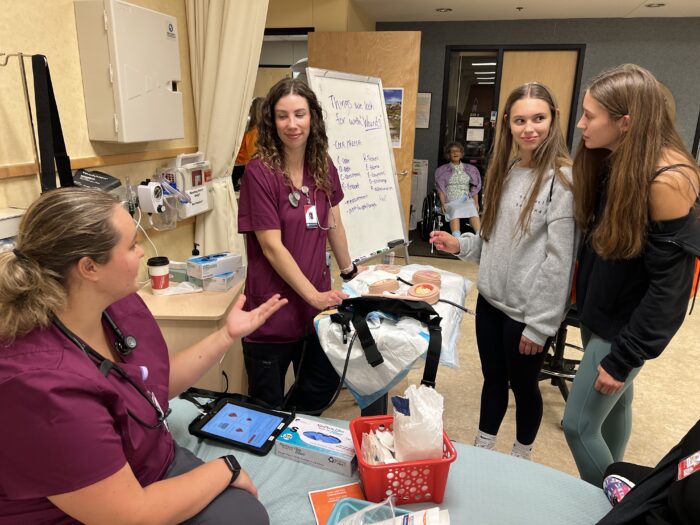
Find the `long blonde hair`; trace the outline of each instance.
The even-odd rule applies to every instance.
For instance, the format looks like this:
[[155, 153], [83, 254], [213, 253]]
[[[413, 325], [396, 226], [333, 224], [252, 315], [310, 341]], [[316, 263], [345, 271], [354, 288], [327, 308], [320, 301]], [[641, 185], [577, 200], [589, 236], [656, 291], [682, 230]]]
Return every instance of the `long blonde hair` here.
[[[609, 114], [610, 119], [616, 120], [629, 115], [628, 129], [621, 135], [619, 144], [613, 152], [603, 149], [588, 149], [581, 140], [574, 160], [575, 214], [579, 228], [590, 235], [593, 248], [602, 258], [617, 259], [629, 259], [641, 254], [645, 245], [649, 220], [648, 204], [651, 184], [656, 175], [657, 166], [666, 148], [686, 158], [690, 167], [695, 165], [672, 121], [664, 95], [657, 80], [648, 70], [633, 64], [624, 64], [601, 73], [591, 81], [587, 91]], [[605, 208], [594, 227], [593, 220], [596, 211], [596, 197], [601, 178], [608, 167], [610, 173], [607, 185]]]
[[555, 175], [566, 187], [572, 186], [561, 170], [562, 166], [570, 166], [571, 162], [560, 126], [560, 121], [555, 98], [550, 89], [542, 84], [531, 81], [514, 89], [507, 98], [503, 113], [503, 121], [497, 136], [493, 155], [485, 177], [484, 210], [482, 221], [481, 236], [488, 241], [496, 223], [499, 205], [509, 170], [517, 158], [517, 147], [514, 142], [509, 123], [512, 106], [519, 100], [529, 98], [543, 100], [549, 107], [551, 119], [550, 129], [547, 136], [534, 152], [531, 160], [535, 173], [535, 179], [529, 196], [520, 214], [518, 224], [521, 235], [529, 230], [531, 213], [545, 177], [550, 169], [554, 169]]
[[103, 191], [83, 188], [62, 188], [45, 193], [31, 205], [21, 220], [15, 252], [0, 253], [0, 343], [6, 345], [36, 328], [49, 326], [51, 313], [65, 306], [67, 281], [70, 271], [81, 258], [86, 256], [101, 264], [107, 263], [111, 256], [111, 251], [119, 241], [119, 234], [114, 225], [112, 219], [117, 201], [115, 197]]

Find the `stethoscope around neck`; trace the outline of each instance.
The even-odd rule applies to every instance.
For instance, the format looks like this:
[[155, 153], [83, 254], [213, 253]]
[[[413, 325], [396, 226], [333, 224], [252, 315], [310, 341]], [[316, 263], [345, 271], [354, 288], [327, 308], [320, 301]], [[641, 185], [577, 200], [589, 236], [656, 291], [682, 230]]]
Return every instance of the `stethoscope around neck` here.
[[[150, 429], [156, 429], [163, 425], [171, 411], [170, 407], [165, 413], [161, 408], [132, 378], [125, 370], [116, 363], [104, 357], [65, 326], [54, 314], [51, 321], [57, 329], [94, 362], [102, 374], [107, 378], [112, 370], [136, 390], [151, 406], [156, 413], [157, 419], [156, 424], [149, 424], [128, 409], [127, 410], [128, 415], [141, 425]], [[108, 313], [103, 311], [102, 318], [106, 322], [115, 335], [115, 348], [120, 355], [125, 356], [130, 354], [137, 346], [137, 342], [134, 336], [125, 336]]]
[[[309, 188], [304, 185], [298, 190], [292, 186], [288, 197], [290, 204], [293, 208], [297, 208], [300, 204], [301, 198], [299, 191], [305, 196], [308, 205], [312, 204]], [[325, 227], [318, 222], [317, 227], [326, 231], [335, 229], [337, 225], [333, 213], [330, 198], [326, 192], [322, 190], [326, 197], [328, 204], [328, 212], [327, 223]], [[313, 205], [317, 205], [317, 198], [318, 188], [315, 188], [313, 194]], [[333, 225], [330, 224], [330, 218], [333, 217]]]

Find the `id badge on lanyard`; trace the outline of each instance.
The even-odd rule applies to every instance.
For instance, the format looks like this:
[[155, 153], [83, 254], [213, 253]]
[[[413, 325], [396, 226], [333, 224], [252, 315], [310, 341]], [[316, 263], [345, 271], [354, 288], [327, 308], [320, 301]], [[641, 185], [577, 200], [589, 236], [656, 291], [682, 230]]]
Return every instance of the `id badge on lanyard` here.
[[304, 206], [305, 221], [307, 229], [315, 229], [319, 226], [317, 210], [316, 204], [308, 204]]

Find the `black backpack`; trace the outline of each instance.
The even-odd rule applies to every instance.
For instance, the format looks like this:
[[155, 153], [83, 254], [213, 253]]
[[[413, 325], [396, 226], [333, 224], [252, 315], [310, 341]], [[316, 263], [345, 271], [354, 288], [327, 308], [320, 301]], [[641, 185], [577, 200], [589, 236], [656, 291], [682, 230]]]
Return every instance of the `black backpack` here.
[[429, 342], [424, 373], [421, 383], [427, 386], [434, 387], [441, 352], [442, 338], [440, 323], [442, 319], [432, 306], [423, 301], [418, 301], [384, 297], [372, 297], [364, 296], [344, 300], [338, 308], [338, 312], [331, 315], [331, 321], [341, 325], [343, 332], [343, 342], [347, 344], [347, 336], [351, 331], [350, 323], [354, 327], [368, 362], [373, 368], [384, 362], [383, 358], [372, 336], [366, 321], [367, 314], [377, 311], [398, 317], [409, 316], [427, 325], [429, 332]]

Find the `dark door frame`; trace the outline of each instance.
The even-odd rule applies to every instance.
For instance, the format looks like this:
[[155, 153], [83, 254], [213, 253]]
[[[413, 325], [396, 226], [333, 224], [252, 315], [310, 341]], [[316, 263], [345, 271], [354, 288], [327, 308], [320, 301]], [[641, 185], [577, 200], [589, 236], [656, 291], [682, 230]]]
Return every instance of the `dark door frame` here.
[[696, 160], [696, 164], [700, 165], [700, 154], [699, 150], [700, 142], [700, 111], [698, 117], [698, 121], [696, 127], [695, 135], [693, 143], [692, 153]]
[[439, 146], [436, 167], [443, 163], [442, 151], [445, 145], [443, 132], [447, 116], [447, 100], [449, 89], [450, 56], [452, 52], [461, 51], [494, 51], [498, 52], [496, 76], [494, 87], [496, 112], [498, 109], [503, 59], [504, 51], [530, 51], [555, 50], [560, 51], [574, 50], [578, 51], [573, 93], [570, 110], [570, 117], [567, 130], [566, 143], [571, 152], [575, 127], [582, 73], [585, 54], [586, 44], [546, 44], [538, 45], [516, 44], [506, 45], [446, 45], [441, 115], [440, 122]]

